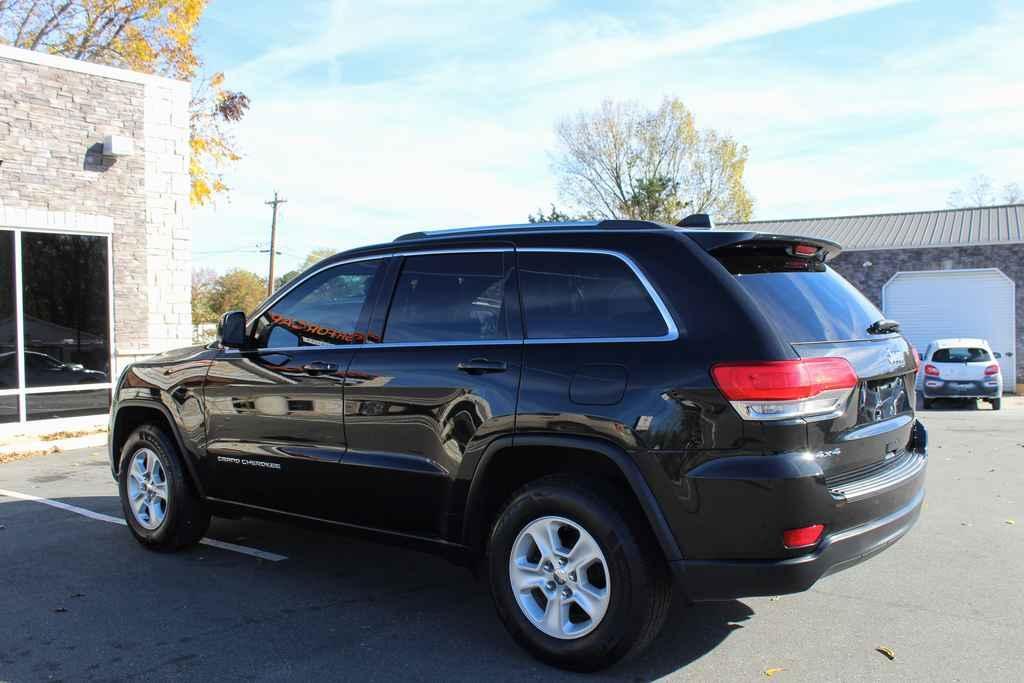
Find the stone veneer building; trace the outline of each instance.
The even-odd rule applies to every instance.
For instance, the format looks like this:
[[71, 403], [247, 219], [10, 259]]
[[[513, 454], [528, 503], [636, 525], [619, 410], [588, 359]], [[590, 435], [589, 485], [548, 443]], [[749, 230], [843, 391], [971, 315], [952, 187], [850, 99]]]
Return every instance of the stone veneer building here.
[[890, 317], [900, 321], [904, 332], [922, 353], [931, 339], [942, 337], [979, 337], [988, 339], [999, 358], [1006, 390], [1021, 392], [1024, 386], [1024, 359], [1018, 351], [1024, 349], [1024, 205], [1013, 205], [920, 212], [753, 222], [720, 226], [724, 229], [740, 227], [780, 234], [815, 236], [839, 243], [844, 250], [831, 265], [864, 293]]
[[189, 83], [12, 48], [0, 45], [0, 433], [55, 428], [100, 421], [108, 408], [110, 387], [121, 367], [131, 360], [190, 343], [191, 220], [189, 202]]

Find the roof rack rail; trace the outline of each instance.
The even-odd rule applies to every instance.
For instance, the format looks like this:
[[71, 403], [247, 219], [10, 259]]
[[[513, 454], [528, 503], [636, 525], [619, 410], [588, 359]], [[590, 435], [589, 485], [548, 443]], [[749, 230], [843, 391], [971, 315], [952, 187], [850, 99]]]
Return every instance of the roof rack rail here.
[[405, 234], [393, 239], [396, 242], [442, 237], [453, 237], [481, 235], [511, 232], [541, 233], [548, 232], [594, 230], [633, 230], [672, 229], [673, 226], [652, 221], [616, 219], [603, 219], [561, 222], [516, 224], [419, 231]]

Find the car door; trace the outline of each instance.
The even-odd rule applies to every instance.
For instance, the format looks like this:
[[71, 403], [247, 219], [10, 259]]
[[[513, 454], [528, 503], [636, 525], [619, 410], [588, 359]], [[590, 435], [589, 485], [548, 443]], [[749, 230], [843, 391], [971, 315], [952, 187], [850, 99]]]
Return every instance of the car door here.
[[513, 432], [522, 353], [522, 334], [513, 271], [512, 248], [403, 255], [382, 326], [382, 343], [365, 344], [354, 351], [346, 388], [345, 419], [348, 447], [343, 464], [349, 522], [424, 536], [444, 534], [444, 505], [462, 460], [472, 452], [481, 452], [496, 436]]
[[331, 519], [337, 516], [333, 504], [338, 488], [339, 464], [346, 447], [343, 413], [345, 379], [353, 348], [363, 342], [375, 289], [382, 280], [386, 259], [376, 258], [328, 266], [304, 278], [271, 302], [249, 324], [250, 345], [242, 349], [224, 349], [213, 361], [204, 386], [207, 421], [207, 450], [202, 473], [212, 497], [245, 505]]

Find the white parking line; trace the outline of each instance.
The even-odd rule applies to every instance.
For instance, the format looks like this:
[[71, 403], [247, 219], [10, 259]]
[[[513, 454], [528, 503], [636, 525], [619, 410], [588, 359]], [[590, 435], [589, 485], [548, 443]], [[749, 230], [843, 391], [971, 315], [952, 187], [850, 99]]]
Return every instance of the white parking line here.
[[[0, 489], [0, 496], [40, 503], [46, 505], [83, 516], [88, 518], [115, 524], [127, 525], [126, 521], [122, 518], [93, 511], [58, 501], [4, 489]], [[287, 556], [244, 546], [208, 538], [204, 538], [199, 542], [205, 545], [235, 552], [274, 562], [286, 560]]]

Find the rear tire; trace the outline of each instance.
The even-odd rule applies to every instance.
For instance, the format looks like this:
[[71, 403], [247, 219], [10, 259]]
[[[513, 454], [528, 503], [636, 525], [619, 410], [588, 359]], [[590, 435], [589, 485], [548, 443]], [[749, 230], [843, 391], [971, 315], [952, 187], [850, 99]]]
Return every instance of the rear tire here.
[[1001, 409], [1001, 398], [996, 398], [989, 401], [992, 407], [992, 409], [997, 411]]
[[923, 408], [926, 410], [932, 409], [932, 408], [934, 404], [934, 400], [932, 399], [924, 398], [923, 401]]
[[122, 449], [118, 478], [120, 498], [125, 519], [132, 534], [140, 544], [152, 550], [171, 551], [197, 543], [204, 535], [210, 523], [210, 514], [187, 475], [182, 457], [172, 438], [160, 426], [145, 424], [136, 429], [127, 439]]
[[[574, 475], [555, 475], [532, 482], [516, 493], [501, 514], [490, 535], [487, 557], [491, 593], [499, 616], [516, 642], [538, 659], [554, 666], [575, 671], [598, 671], [640, 651], [659, 633], [671, 604], [672, 586], [666, 562], [645, 521], [637, 514], [627, 514], [609, 501], [622, 501], [621, 493], [603, 482]], [[513, 588], [512, 565], [526, 569], [516, 571], [517, 580], [537, 581], [535, 588], [517, 591]], [[577, 558], [588, 556], [589, 541], [596, 542], [596, 560], [576, 564]], [[555, 541], [542, 548], [544, 535], [536, 531], [554, 527]], [[556, 610], [557, 618], [549, 621], [549, 610]]]

